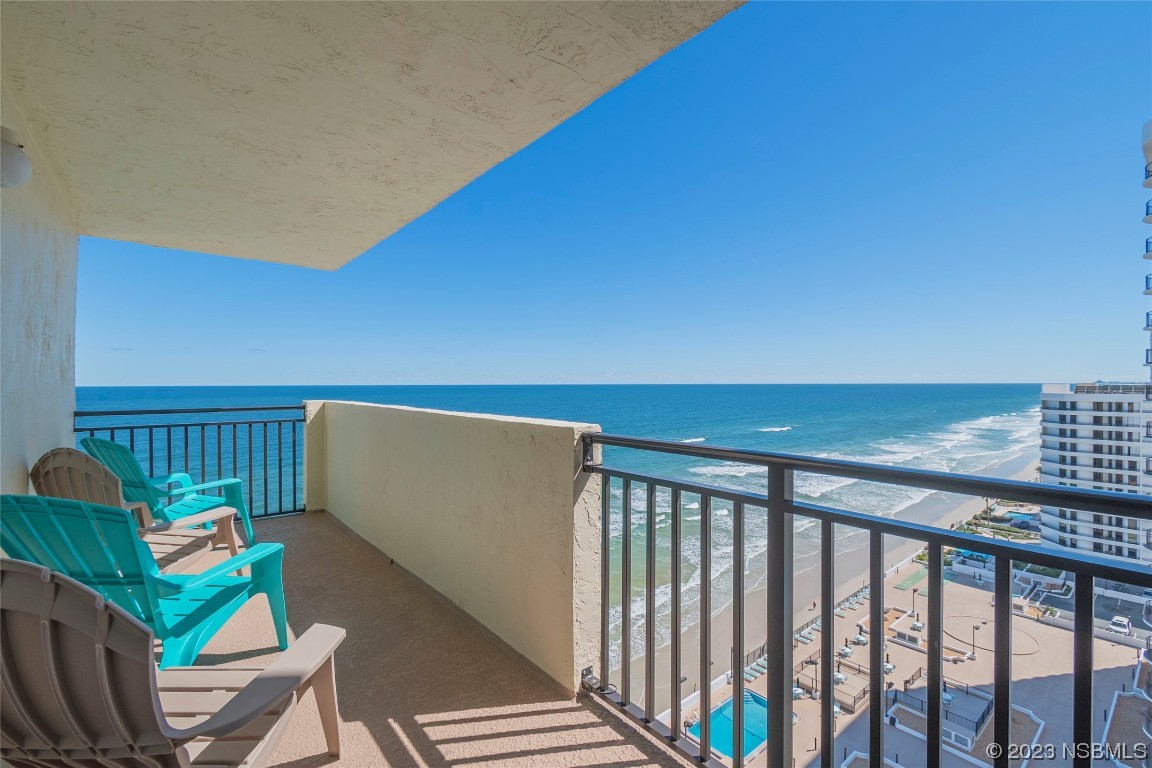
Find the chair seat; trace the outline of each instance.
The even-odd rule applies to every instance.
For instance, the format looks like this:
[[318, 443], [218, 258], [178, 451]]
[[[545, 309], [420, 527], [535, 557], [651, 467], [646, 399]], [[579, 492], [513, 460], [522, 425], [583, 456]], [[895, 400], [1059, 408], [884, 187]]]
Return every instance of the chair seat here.
[[[175, 667], [157, 673], [158, 691], [162, 709], [169, 724], [178, 728], [185, 728], [203, 721], [216, 712], [261, 672], [260, 668], [221, 668]], [[293, 694], [263, 716], [225, 738], [197, 738], [184, 745], [194, 768], [259, 768], [267, 762], [280, 734], [289, 721], [298, 699]]]
[[[190, 630], [192, 626], [204, 624], [211, 617], [218, 617], [211, 626], [221, 626], [251, 595], [252, 579], [248, 577], [223, 576], [195, 589], [186, 589], [175, 595], [163, 596], [158, 599], [162, 612], [175, 634], [182, 634]], [[196, 574], [165, 574], [165, 580], [180, 582], [197, 578]]]
[[178, 529], [155, 533], [146, 534], [141, 537], [153, 554], [162, 573], [165, 573], [179, 562], [182, 569], [191, 564], [213, 549], [216, 535], [213, 530], [199, 529]]

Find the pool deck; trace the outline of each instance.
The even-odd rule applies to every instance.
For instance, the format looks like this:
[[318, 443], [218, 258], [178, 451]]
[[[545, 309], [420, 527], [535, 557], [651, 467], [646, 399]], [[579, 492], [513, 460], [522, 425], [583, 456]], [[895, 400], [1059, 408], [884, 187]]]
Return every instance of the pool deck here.
[[[1013, 655], [1013, 704], [1027, 710], [1045, 723], [1039, 734], [1038, 743], [1054, 743], [1058, 749], [1072, 728], [1072, 632], [1018, 616], [1013, 616], [1014, 644], [1023, 655]], [[946, 644], [970, 648], [972, 625], [981, 626], [976, 632], [977, 658], [945, 664], [943, 672], [947, 680], [991, 690], [993, 686], [993, 653], [980, 647], [991, 647], [994, 623], [991, 585], [978, 586], [970, 577], [962, 576], [944, 583], [944, 608]], [[1102, 715], [1121, 686], [1131, 687], [1137, 651], [1130, 647], [1097, 638], [1094, 645], [1096, 669], [1093, 702], [1095, 739], [1103, 738], [1104, 724]], [[794, 730], [794, 751], [797, 768], [816, 768], [820, 761], [819, 741], [820, 721], [819, 702], [807, 698], [793, 702], [800, 719]], [[868, 753], [868, 708], [866, 703], [857, 714], [843, 713], [837, 720], [835, 748], [838, 764], [854, 751]], [[909, 733], [885, 724], [885, 757], [907, 768], [924, 765], [926, 742]], [[891, 642], [887, 651], [896, 667], [890, 678], [898, 688], [918, 668], [927, 666], [927, 654]], [[894, 588], [901, 575], [894, 573], [885, 586], [885, 605], [911, 609], [912, 592]], [[973, 763], [944, 751], [944, 768], [972, 768]], [[837, 619], [836, 638], [854, 633], [855, 621]], [[1044, 760], [1044, 766], [1071, 766], [1069, 759]], [[804, 645], [797, 658], [812, 654], [814, 647]], [[853, 658], [867, 667], [867, 653], [858, 653]], [[764, 678], [758, 678], [752, 689], [764, 689]], [[763, 759], [748, 764], [757, 768], [767, 765]], [[922, 611], [927, 606], [921, 597], [916, 607]]]

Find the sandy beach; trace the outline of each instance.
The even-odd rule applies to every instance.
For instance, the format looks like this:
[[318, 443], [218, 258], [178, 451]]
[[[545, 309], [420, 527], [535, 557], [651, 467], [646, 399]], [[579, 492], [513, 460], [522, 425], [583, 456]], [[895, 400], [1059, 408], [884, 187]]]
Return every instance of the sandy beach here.
[[[984, 499], [944, 493], [933, 494], [899, 512], [897, 519], [945, 528], [962, 522], [983, 511]], [[818, 555], [795, 559], [793, 627], [799, 627], [818, 615], [811, 610], [811, 602], [819, 600], [820, 582]], [[867, 546], [842, 547], [837, 545], [835, 598], [840, 601], [867, 584], [869, 553]], [[711, 633], [712, 663], [709, 679], [714, 679], [732, 668], [733, 609], [730, 604], [713, 613]], [[766, 588], [747, 590], [745, 604], [745, 650], [753, 650], [765, 642], [767, 624], [767, 603]], [[681, 636], [683, 691], [686, 696], [696, 690], [700, 683], [699, 646], [700, 626], [696, 623], [684, 628]], [[658, 713], [671, 706], [670, 644], [658, 648], [656, 655], [656, 706]], [[990, 468], [981, 474], [991, 477], [1025, 480], [1034, 479], [1038, 462], [1032, 457], [1018, 457]], [[886, 536], [885, 541], [885, 570], [898, 567], [922, 548], [922, 543]], [[631, 698], [641, 702], [644, 685], [644, 658], [632, 660]], [[618, 670], [613, 676], [614, 683], [618, 680]]]

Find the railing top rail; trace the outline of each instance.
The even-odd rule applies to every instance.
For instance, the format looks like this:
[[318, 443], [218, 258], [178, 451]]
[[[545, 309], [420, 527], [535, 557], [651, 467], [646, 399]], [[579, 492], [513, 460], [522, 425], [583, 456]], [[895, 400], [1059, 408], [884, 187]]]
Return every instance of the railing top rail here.
[[225, 427], [252, 425], [273, 425], [299, 423], [303, 423], [303, 416], [299, 418], [246, 420], [229, 421], [176, 422], [166, 423], [111, 424], [75, 425], [73, 431], [79, 433], [88, 432], [98, 432], [137, 430], [142, 430], [180, 429], [184, 428], [195, 429], [220, 426]]
[[296, 410], [302, 411], [305, 406], [301, 405], [230, 407], [191, 408], [163, 409], [80, 411], [74, 412], [74, 418], [113, 416], [132, 416], [207, 413], [250, 412], [258, 412]]
[[[900, 468], [853, 461], [741, 449], [694, 445], [644, 438], [637, 438], [601, 433], [588, 433], [583, 436], [587, 445], [598, 444], [763, 466], [782, 465], [787, 469], [979, 497], [994, 497], [1034, 504], [1062, 507], [1105, 514], [1115, 514], [1152, 520], [1152, 497], [1024, 481], [984, 477], [920, 469]], [[733, 491], [724, 488], [719, 495], [732, 497]], [[629, 471], [612, 469], [614, 473]]]
[[[1074, 553], [1004, 540], [913, 522], [792, 501], [787, 505], [790, 513], [817, 519], [826, 519], [863, 530], [877, 530], [883, 533], [918, 541], [974, 551], [989, 555], [1067, 570], [1083, 572], [1114, 580], [1152, 588], [1152, 573], [1146, 566], [1103, 557], [1080, 551]], [[769, 506], [766, 494], [730, 490], [662, 476], [643, 474], [620, 468], [602, 465], [593, 465], [587, 468], [600, 474], [697, 494], [703, 493], [713, 498], [742, 503], [748, 506], [763, 508]]]

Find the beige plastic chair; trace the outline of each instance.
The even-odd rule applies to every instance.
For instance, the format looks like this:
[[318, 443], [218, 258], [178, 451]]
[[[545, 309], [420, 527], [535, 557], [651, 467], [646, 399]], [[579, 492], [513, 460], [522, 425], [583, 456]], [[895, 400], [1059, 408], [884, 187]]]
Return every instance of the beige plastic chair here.
[[14, 768], [113, 766], [120, 768], [262, 768], [288, 724], [300, 696], [311, 686], [319, 707], [328, 754], [339, 756], [340, 746], [333, 654], [346, 635], [344, 629], [315, 624], [265, 669], [186, 667], [159, 672], [153, 659], [153, 636], [146, 626], [74, 579], [24, 561], [0, 559], [0, 645], [5, 649], [0, 661], [0, 759]]
[[[72, 448], [58, 448], [45, 453], [36, 463], [29, 474], [37, 495], [76, 500], [128, 509], [135, 512], [142, 538], [152, 551], [162, 572], [180, 562], [182, 569], [220, 543], [227, 547], [232, 556], [239, 552], [234, 525], [236, 511], [228, 506], [184, 517], [174, 522], [155, 522], [146, 504], [124, 502], [120, 479], [92, 456]], [[214, 523], [212, 531], [197, 527], [209, 522]]]

